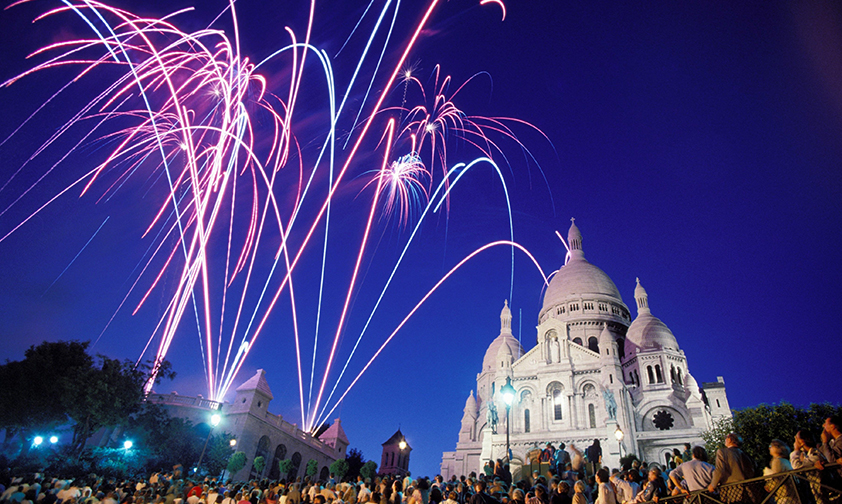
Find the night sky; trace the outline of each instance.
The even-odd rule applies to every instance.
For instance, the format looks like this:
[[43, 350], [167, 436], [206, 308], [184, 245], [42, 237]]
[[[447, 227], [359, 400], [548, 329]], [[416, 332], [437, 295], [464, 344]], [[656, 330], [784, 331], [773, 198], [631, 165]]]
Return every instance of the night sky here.
[[[531, 156], [513, 141], [495, 136], [506, 156], [498, 155], [511, 199], [515, 239], [532, 252], [548, 275], [563, 264], [565, 250], [554, 231], [566, 234], [572, 216], [582, 232], [585, 256], [613, 279], [634, 316], [635, 276], [648, 289], [651, 311], [671, 328], [699, 383], [723, 376], [733, 409], [774, 402], [839, 402], [836, 316], [842, 305], [842, 10], [835, 2], [508, 2], [505, 21], [495, 3], [479, 7], [477, 0], [452, 0], [439, 7], [410, 58], [418, 78], [429, 84], [437, 63], [457, 86], [481, 71], [454, 101], [469, 115], [519, 118], [541, 130], [548, 138], [521, 124], [512, 128]], [[21, 359], [26, 348], [45, 340], [92, 340], [94, 352], [134, 360], [139, 358], [177, 280], [168, 275], [137, 315], [130, 315], [151, 278], [118, 310], [154, 241], [141, 235], [167, 192], [140, 174], [108, 198], [106, 181], [84, 198], [73, 190], [0, 243], [0, 297], [1, 359]], [[510, 292], [510, 249], [496, 248], [469, 262], [425, 303], [366, 373], [330, 419], [340, 417], [352, 446], [379, 463], [380, 445], [400, 427], [413, 449], [410, 468], [415, 475], [436, 475], [443, 451], [454, 450], [465, 400], [474, 386], [486, 347], [499, 333], [499, 313]], [[448, 213], [428, 218], [348, 370], [354, 374], [430, 287], [464, 256], [485, 243], [508, 238], [506, 204], [500, 181], [492, 169], [479, 167], [454, 189]], [[20, 196], [83, 135], [76, 131], [47, 150], [0, 191], [0, 237], [105, 156], [112, 144], [92, 137], [19, 201]], [[361, 180], [378, 165], [377, 134], [351, 171], [347, 191], [337, 198], [335, 246], [329, 253], [322, 346], [335, 329], [371, 197]], [[275, 396], [269, 410], [300, 423], [289, 297], [283, 296], [236, 381], [241, 383], [262, 367]], [[60, 2], [40, 1], [0, 12], [0, 78], [6, 80], [35, 64], [25, 56], [43, 45], [89, 33], [72, 15], [30, 25], [34, 16]], [[42, 143], [101, 89], [110, 72], [75, 83], [0, 148], [0, 176], [4, 185]], [[409, 233], [392, 219], [378, 220], [339, 350], [342, 365]], [[304, 37], [307, 2], [238, 1], [243, 54], [259, 60], [289, 43], [284, 25]], [[359, 35], [336, 57], [367, 4], [324, 1], [317, 5], [312, 42], [333, 57], [339, 90], [344, 90], [362, 45]], [[0, 136], [4, 139], [74, 74], [66, 69], [39, 73], [0, 90]], [[543, 281], [530, 261], [518, 252], [511, 305], [514, 331], [527, 350], [533, 346]], [[189, 315], [167, 356], [179, 376], [155, 390], [207, 395], [198, 335]], [[326, 103], [318, 67], [307, 69], [297, 133], [306, 154], [321, 142]], [[185, 32], [205, 28], [227, 4], [219, 0], [122, 1], [115, 5], [157, 17], [195, 3], [197, 10], [172, 20]], [[302, 338], [312, 338], [321, 244], [315, 244], [295, 278]], [[383, 65], [391, 70], [426, 5], [404, 1]], [[448, 163], [469, 162], [479, 153], [456, 138], [448, 148]], [[269, 88], [286, 76], [281, 64], [266, 69]], [[395, 86], [386, 104], [400, 106], [402, 86]], [[366, 85], [356, 85], [351, 102], [358, 107]], [[231, 30], [227, 12], [214, 27]], [[359, 29], [367, 34], [373, 23], [370, 12]], [[386, 80], [379, 74], [373, 91]]]

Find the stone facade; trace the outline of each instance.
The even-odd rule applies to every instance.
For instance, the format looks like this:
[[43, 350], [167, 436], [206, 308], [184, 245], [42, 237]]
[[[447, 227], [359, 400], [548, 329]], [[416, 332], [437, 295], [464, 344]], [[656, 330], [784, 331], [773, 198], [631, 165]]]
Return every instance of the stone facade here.
[[[208, 423], [214, 413], [220, 414], [221, 420], [216, 429], [222, 432], [229, 432], [237, 441], [236, 450], [246, 453], [246, 466], [232, 477], [236, 480], [267, 477], [275, 480], [284, 477], [304, 477], [308, 460], [317, 460], [320, 479], [327, 479], [330, 465], [338, 459], [344, 459], [349, 442], [338, 419], [317, 438], [299, 429], [297, 425], [286, 422], [281, 415], [272, 414], [268, 410], [268, 406], [273, 397], [263, 370], [258, 370], [256, 374], [236, 389], [236, 396], [231, 404], [172, 394], [149, 394], [148, 401], [164, 406], [170, 415], [187, 419], [195, 424]], [[295, 468], [287, 475], [280, 475], [278, 461], [291, 458]], [[258, 456], [264, 456], [265, 466], [260, 473], [254, 470], [253, 463]]]
[[[466, 402], [455, 451], [443, 453], [441, 472], [445, 477], [479, 472], [486, 460], [505, 458], [506, 434], [506, 406], [499, 391], [509, 377], [516, 391], [509, 417], [513, 472], [518, 478], [522, 465], [528, 462], [527, 453], [548, 443], [574, 445], [582, 451], [599, 438], [603, 453], [603, 466], [618, 467], [621, 454], [633, 453], [646, 460], [664, 462], [666, 453], [686, 442], [702, 444], [701, 435], [717, 418], [730, 415], [723, 379], [699, 386], [689, 371], [687, 360], [670, 329], [650, 312], [647, 293], [638, 281], [635, 290], [637, 317], [633, 320], [614, 283], [602, 270], [585, 260], [581, 235], [574, 222], [568, 231], [569, 258], [549, 282], [538, 317], [536, 345], [527, 352], [510, 331], [512, 317], [507, 302], [502, 311], [500, 334], [489, 344], [478, 376], [476, 391], [471, 391]], [[618, 428], [624, 437], [617, 442]]]

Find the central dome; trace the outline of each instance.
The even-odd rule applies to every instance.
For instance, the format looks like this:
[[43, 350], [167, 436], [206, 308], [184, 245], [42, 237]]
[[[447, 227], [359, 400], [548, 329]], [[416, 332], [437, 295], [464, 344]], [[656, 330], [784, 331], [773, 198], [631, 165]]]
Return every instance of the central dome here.
[[597, 295], [611, 297], [622, 303], [622, 298], [619, 291], [614, 283], [608, 275], [598, 267], [590, 263], [585, 259], [582, 247], [582, 237], [574, 221], [571, 225], [568, 235], [568, 241], [570, 248], [570, 259], [568, 263], [559, 269], [550, 282], [544, 295], [542, 313], [556, 306], [563, 304], [572, 299], [578, 299], [586, 295]]

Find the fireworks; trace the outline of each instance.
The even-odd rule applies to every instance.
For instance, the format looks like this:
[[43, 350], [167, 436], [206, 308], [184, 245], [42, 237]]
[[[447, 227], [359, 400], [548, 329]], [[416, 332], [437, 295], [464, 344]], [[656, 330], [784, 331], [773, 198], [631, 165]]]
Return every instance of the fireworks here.
[[[149, 335], [145, 350], [158, 362], [165, 359], [177, 334], [188, 328], [198, 334], [210, 398], [222, 400], [249, 355], [256, 347], [279, 303], [289, 300], [302, 423], [307, 430], [316, 429], [419, 307], [461, 265], [487, 248], [501, 245], [522, 250], [537, 263], [515, 240], [505, 179], [493, 156], [502, 154], [499, 139], [518, 141], [510, 125], [529, 123], [501, 118], [471, 116], [459, 109], [457, 98], [467, 82], [450, 94], [451, 79], [436, 65], [429, 90], [407, 64], [421, 33], [427, 27], [440, 0], [431, 0], [414, 29], [395, 38], [409, 41], [396, 49], [391, 43], [400, 3], [384, 2], [345, 91], [336, 89], [332, 57], [314, 45], [314, 1], [303, 38], [287, 27], [288, 44], [258, 63], [241, 53], [237, 13], [233, 0], [227, 9], [233, 23], [233, 38], [214, 26], [193, 32], [181, 31], [178, 20], [187, 10], [162, 18], [147, 18], [91, 0], [67, 1], [39, 17], [75, 16], [86, 24], [92, 36], [52, 43], [32, 55], [42, 62], [3, 83], [18, 86], [34, 75], [63, 68], [75, 68], [73, 80], [97, 90], [96, 95], [37, 149], [20, 170], [77, 131], [85, 132], [34, 184], [13, 199], [0, 215], [25, 201], [32, 189], [52, 174], [66, 158], [94, 140], [110, 147], [106, 157], [3, 232], [1, 242], [62, 196], [72, 192], [102, 200], [118, 196], [131, 179], [145, 179], [156, 198], [153, 217], [141, 234], [150, 250], [117, 310], [143, 311], [153, 293], [166, 291], [167, 304]], [[477, 164], [491, 166], [499, 176], [509, 208], [508, 240], [491, 242], [469, 254], [431, 287], [348, 384], [341, 381], [424, 220], [449, 201], [454, 186]], [[350, 353], [341, 346], [366, 262], [371, 260], [373, 233], [393, 220], [403, 229], [411, 228], [373, 307], [357, 308], [368, 318]], [[345, 213], [349, 198], [366, 209], [360, 232], [342, 243], [343, 255], [354, 258], [335, 321], [326, 314], [326, 271], [332, 267], [331, 241], [337, 230], [337, 212]], [[314, 321], [295, 299], [299, 265], [313, 256], [321, 263]], [[323, 126], [313, 127], [301, 104], [304, 88], [326, 87]], [[454, 141], [475, 147], [480, 159], [451, 166], [446, 146]], [[379, 54], [372, 50], [373, 41], [386, 39]], [[344, 146], [339, 140], [341, 125], [349, 129]], [[70, 83], [46, 102], [61, 100]], [[363, 71], [376, 57], [375, 70], [367, 77]], [[500, 7], [505, 18], [505, 6], [498, 0], [482, 0]], [[168, 276], [179, 280], [167, 286]]]

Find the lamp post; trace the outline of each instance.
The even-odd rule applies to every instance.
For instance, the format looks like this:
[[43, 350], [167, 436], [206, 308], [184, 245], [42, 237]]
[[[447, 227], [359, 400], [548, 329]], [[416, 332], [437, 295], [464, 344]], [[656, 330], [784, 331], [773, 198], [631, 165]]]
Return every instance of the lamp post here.
[[194, 471], [197, 472], [200, 466], [204, 456], [213, 428], [217, 426], [220, 422], [221, 418], [219, 414], [214, 414], [211, 418], [211, 428], [210, 428], [198, 462]]
[[501, 391], [506, 407], [506, 458], [509, 463], [511, 463], [510, 441], [510, 410], [515, 394], [515, 390], [511, 383], [511, 378], [507, 376], [505, 385], [501, 387]]
[[618, 441], [619, 451], [620, 458], [622, 458], [622, 441], [624, 437], [624, 433], [620, 427], [618, 425], [614, 433], [614, 438]]

